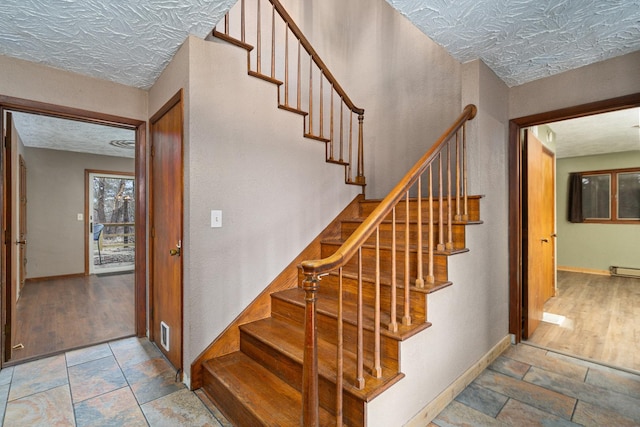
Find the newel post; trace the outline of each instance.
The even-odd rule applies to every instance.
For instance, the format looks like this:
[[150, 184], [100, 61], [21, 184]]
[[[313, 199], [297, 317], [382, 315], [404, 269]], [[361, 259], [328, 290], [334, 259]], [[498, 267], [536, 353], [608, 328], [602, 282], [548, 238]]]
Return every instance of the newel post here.
[[305, 292], [305, 325], [304, 323], [305, 334], [302, 388], [302, 401], [303, 405], [302, 426], [306, 426], [319, 427], [319, 408], [318, 375], [317, 338], [316, 307], [317, 293], [319, 286], [319, 277], [315, 274], [308, 274], [303, 282], [303, 288]]
[[364, 175], [364, 171], [363, 136], [363, 125], [364, 115], [360, 114], [358, 117], [358, 159], [357, 170], [356, 183], [360, 185], [366, 185], [366, 179]]

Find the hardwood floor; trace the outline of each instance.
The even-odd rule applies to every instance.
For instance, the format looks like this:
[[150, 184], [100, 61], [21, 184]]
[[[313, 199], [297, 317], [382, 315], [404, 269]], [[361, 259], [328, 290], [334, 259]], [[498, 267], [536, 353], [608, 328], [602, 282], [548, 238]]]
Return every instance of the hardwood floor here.
[[560, 325], [543, 321], [528, 342], [532, 344], [597, 361], [610, 365], [640, 372], [640, 279], [596, 275], [572, 272], [558, 271], [558, 295], [548, 300], [544, 307], [544, 312], [565, 316], [564, 322]]
[[75, 278], [58, 279], [27, 283], [22, 291], [17, 307], [16, 327], [14, 344], [23, 344], [24, 348], [14, 350], [11, 361], [23, 360], [130, 336], [135, 334], [134, 311], [134, 273], [100, 276], [94, 275]]

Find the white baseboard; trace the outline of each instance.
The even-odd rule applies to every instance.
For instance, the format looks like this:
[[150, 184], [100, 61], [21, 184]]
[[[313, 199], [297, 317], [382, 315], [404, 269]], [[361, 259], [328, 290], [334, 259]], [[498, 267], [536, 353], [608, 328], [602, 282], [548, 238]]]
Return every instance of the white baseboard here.
[[488, 366], [511, 345], [511, 336], [507, 335], [479, 360], [459, 377], [437, 397], [423, 408], [420, 412], [405, 425], [407, 427], [421, 427], [426, 426], [461, 392]]

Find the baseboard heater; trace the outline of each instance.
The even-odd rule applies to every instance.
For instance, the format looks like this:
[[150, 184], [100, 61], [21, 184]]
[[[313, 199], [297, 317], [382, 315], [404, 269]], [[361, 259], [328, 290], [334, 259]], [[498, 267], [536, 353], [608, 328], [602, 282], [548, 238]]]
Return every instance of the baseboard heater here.
[[611, 266], [610, 265], [609, 270], [611, 275], [614, 276], [640, 278], [640, 268], [612, 266]]

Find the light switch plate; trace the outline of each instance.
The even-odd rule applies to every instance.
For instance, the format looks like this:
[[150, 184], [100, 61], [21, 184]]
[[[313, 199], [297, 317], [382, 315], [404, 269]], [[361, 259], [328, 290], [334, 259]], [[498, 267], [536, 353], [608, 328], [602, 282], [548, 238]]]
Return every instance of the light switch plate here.
[[83, 215], [82, 213], [78, 213], [77, 216], [77, 220], [79, 221], [83, 221]]
[[218, 228], [222, 227], [222, 211], [220, 210], [211, 210], [211, 227], [214, 228]]

